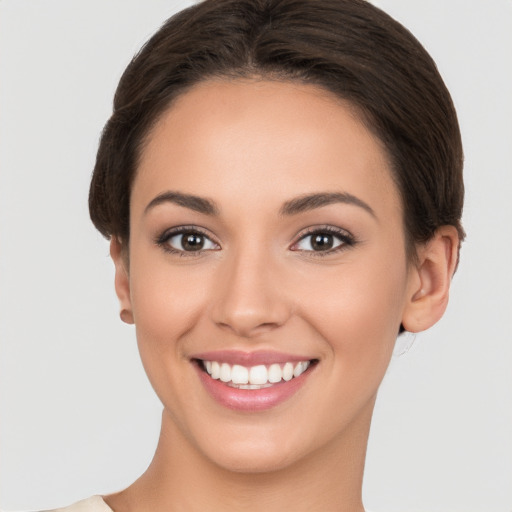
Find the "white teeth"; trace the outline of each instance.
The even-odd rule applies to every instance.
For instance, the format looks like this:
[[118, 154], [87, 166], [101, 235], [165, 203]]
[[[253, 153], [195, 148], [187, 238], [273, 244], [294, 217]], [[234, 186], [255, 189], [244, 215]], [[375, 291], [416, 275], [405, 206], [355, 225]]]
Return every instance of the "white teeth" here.
[[261, 385], [251, 384], [242, 384], [240, 385], [232, 385], [232, 387], [235, 387], [239, 389], [250, 389], [252, 390], [257, 389], [261, 389], [265, 388], [272, 387], [272, 384], [265, 384]]
[[293, 377], [293, 372], [294, 368], [292, 363], [288, 362], [284, 365], [283, 370], [283, 379], [286, 381], [288, 381], [292, 379]]
[[249, 373], [249, 380], [250, 384], [255, 384], [260, 385], [268, 383], [268, 373], [267, 368], [263, 365], [259, 365], [250, 368]]
[[223, 382], [230, 382], [231, 380], [231, 369], [230, 365], [226, 363], [222, 363], [220, 367], [220, 380]]
[[219, 379], [220, 375], [220, 366], [218, 362], [214, 361], [212, 362], [211, 363], [211, 374], [208, 370], [208, 368], [206, 368], [208, 373], [210, 373], [212, 378], [215, 379]]
[[289, 381], [305, 372], [310, 365], [310, 361], [303, 361], [296, 363], [287, 362], [282, 366], [276, 363], [272, 364], [268, 367], [264, 365], [259, 365], [248, 368], [240, 365], [234, 365], [232, 366], [227, 363], [220, 363], [216, 361], [203, 361], [203, 366], [207, 372], [212, 378], [229, 384], [240, 389], [259, 389], [271, 386], [282, 381]]
[[249, 380], [249, 370], [245, 367], [238, 365], [234, 365], [231, 370], [231, 381], [235, 384], [248, 384]]
[[296, 377], [300, 376], [307, 368], [307, 363], [302, 362], [298, 362], [293, 371], [293, 376]]
[[281, 381], [282, 379], [282, 372], [281, 368], [279, 364], [273, 364], [269, 367], [268, 374], [268, 381], [271, 383], [276, 383]]

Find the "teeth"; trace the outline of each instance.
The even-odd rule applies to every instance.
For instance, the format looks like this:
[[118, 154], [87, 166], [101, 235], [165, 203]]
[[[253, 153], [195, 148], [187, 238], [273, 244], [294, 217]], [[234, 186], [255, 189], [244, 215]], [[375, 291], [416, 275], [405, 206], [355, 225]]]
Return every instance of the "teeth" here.
[[267, 368], [263, 365], [259, 365], [250, 368], [249, 373], [249, 380], [250, 384], [255, 384], [260, 385], [268, 383], [268, 373]]
[[248, 384], [249, 380], [249, 370], [245, 367], [238, 365], [234, 365], [231, 370], [231, 380], [234, 384], [238, 384], [242, 385], [244, 384]]
[[211, 363], [211, 374], [208, 370], [208, 368], [206, 368], [208, 372], [209, 373], [210, 373], [213, 379], [219, 379], [220, 377], [220, 366], [218, 362], [214, 361], [212, 362]]
[[261, 389], [265, 388], [272, 387], [272, 384], [257, 385], [255, 384], [244, 384], [240, 385], [230, 384], [229, 383], [230, 387], [234, 387], [240, 389], [251, 389], [249, 390], [257, 389]]
[[293, 364], [289, 362], [285, 364], [283, 368], [283, 379], [286, 381], [288, 381], [292, 379], [293, 377], [293, 369], [294, 371]]
[[203, 361], [203, 367], [212, 378], [223, 382], [240, 389], [259, 389], [270, 386], [283, 380], [289, 381], [305, 372], [310, 365], [310, 361], [303, 361], [296, 363], [286, 362], [283, 366], [274, 363], [269, 366], [259, 365], [248, 368], [240, 365], [234, 365], [232, 366], [227, 363], [220, 363], [216, 361]]
[[271, 383], [276, 383], [281, 381], [282, 379], [282, 372], [281, 368], [279, 364], [273, 364], [269, 367], [268, 374], [268, 381]]
[[306, 366], [305, 363], [301, 362], [298, 362], [293, 371], [293, 376], [296, 377], [300, 376], [307, 368], [307, 364]]
[[222, 382], [226, 382], [226, 383], [231, 381], [231, 369], [230, 365], [226, 363], [222, 363], [220, 367], [220, 377], [219, 377]]

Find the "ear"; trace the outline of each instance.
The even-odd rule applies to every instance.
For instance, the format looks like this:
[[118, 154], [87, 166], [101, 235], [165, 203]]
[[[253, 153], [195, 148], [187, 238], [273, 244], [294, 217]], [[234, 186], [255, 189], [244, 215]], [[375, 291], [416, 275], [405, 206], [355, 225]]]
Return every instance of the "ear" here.
[[402, 319], [402, 324], [406, 331], [413, 332], [419, 332], [427, 329], [436, 323], [441, 318], [445, 311], [448, 303], [450, 283], [458, 262], [459, 242], [458, 232], [454, 226], [441, 226], [436, 232], [433, 238], [418, 248], [418, 258], [416, 264], [411, 265], [408, 284], [408, 296]]
[[115, 288], [120, 304], [120, 316], [122, 321], [128, 324], [134, 324], [134, 321], [132, 309], [130, 289], [130, 282], [128, 268], [128, 264], [122, 244], [117, 237], [112, 237], [110, 244], [110, 254], [115, 266]]

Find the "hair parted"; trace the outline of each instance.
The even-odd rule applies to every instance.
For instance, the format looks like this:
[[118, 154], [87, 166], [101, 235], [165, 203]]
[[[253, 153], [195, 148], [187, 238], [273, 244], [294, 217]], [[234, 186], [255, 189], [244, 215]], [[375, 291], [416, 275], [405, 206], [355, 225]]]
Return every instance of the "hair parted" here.
[[140, 156], [151, 128], [177, 97], [196, 84], [212, 78], [258, 78], [316, 84], [353, 105], [366, 125], [382, 142], [386, 148], [403, 205], [405, 232], [409, 247], [429, 240], [441, 225], [454, 225], [461, 240], [465, 237], [461, 222], [464, 193], [462, 176], [463, 156], [460, 132], [453, 103], [433, 60], [411, 33], [381, 10], [363, 0], [204, 0], [170, 18], [130, 62], [119, 83], [114, 100], [113, 112], [102, 133], [90, 189], [89, 204], [91, 220], [105, 237], [115, 236], [125, 243], [129, 241], [130, 193]]

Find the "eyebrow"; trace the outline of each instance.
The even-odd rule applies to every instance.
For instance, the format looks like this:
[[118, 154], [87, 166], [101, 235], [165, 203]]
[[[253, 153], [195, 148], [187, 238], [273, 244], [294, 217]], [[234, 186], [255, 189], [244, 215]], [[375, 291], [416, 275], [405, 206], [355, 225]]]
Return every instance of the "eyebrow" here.
[[[375, 218], [377, 218], [373, 209], [364, 201], [351, 194], [343, 192], [324, 192], [304, 195], [285, 202], [279, 212], [281, 216], [290, 216], [333, 204], [338, 203], [354, 205], [363, 209]], [[155, 197], [145, 208], [144, 213], [161, 204], [169, 202], [188, 208], [192, 210], [206, 215], [213, 216], [219, 215], [219, 209], [214, 201], [206, 198], [174, 191], [167, 191]]]
[[215, 216], [219, 214], [219, 210], [212, 200], [193, 195], [172, 191], [168, 191], [156, 196], [146, 207], [144, 211], [145, 214], [151, 209], [161, 204], [169, 202], [182, 206], [206, 215]]
[[365, 202], [352, 194], [339, 192], [335, 193], [318, 193], [301, 196], [286, 202], [282, 207], [280, 211], [280, 215], [288, 216], [297, 214], [332, 204], [338, 203], [354, 205], [363, 209], [375, 218], [377, 218], [373, 209]]

